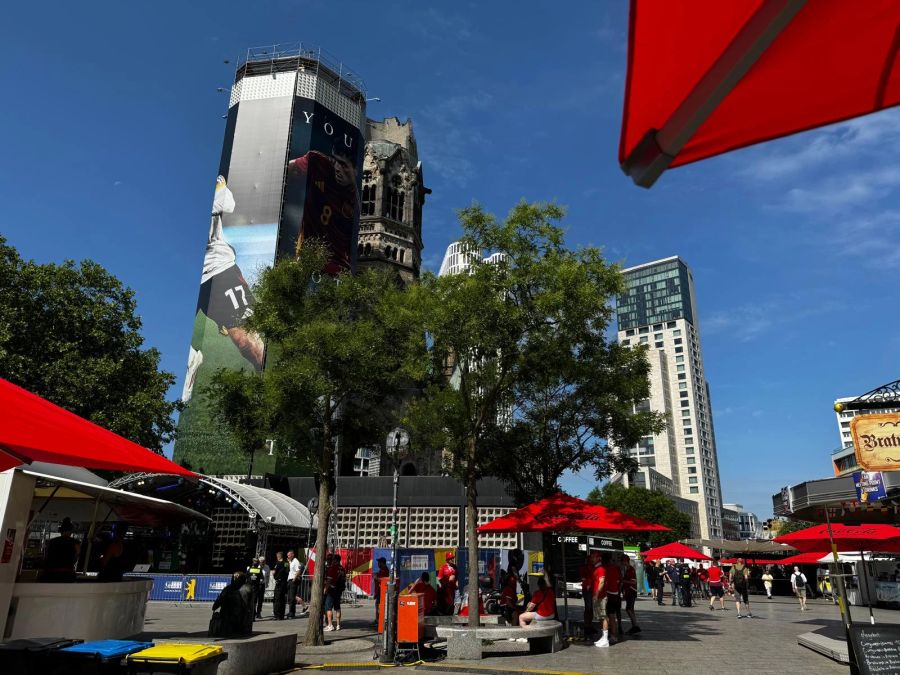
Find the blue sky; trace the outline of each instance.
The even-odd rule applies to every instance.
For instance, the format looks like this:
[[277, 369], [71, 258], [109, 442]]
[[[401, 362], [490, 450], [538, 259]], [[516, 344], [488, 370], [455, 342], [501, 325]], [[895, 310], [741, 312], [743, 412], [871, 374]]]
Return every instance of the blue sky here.
[[[14, 3], [5, 9], [0, 45], [4, 95], [0, 108], [2, 209], [1, 232], [27, 257], [42, 261], [91, 258], [103, 264], [137, 292], [147, 343], [162, 350], [163, 368], [183, 377], [207, 232], [211, 181], [218, 164], [227, 98], [215, 89], [230, 86], [235, 58], [247, 47], [298, 40], [319, 44], [364, 77], [371, 97], [369, 116], [413, 118], [430, 197], [425, 207], [425, 265], [435, 270], [446, 246], [458, 233], [453, 210], [475, 199], [501, 214], [521, 198], [554, 199], [569, 206], [569, 242], [604, 246], [609, 259], [631, 265], [677, 253], [694, 268], [706, 372], [710, 383], [724, 497], [771, 516], [771, 495], [783, 485], [830, 474], [829, 451], [840, 444], [831, 402], [896, 379], [900, 316], [895, 310], [897, 269], [900, 264], [900, 163], [900, 116], [894, 111], [745, 150], [670, 172], [650, 191], [634, 187], [618, 168], [616, 157], [625, 70], [627, 2], [529, 2], [220, 2]], [[571, 477], [566, 486], [578, 495], [593, 487], [584, 477]]]

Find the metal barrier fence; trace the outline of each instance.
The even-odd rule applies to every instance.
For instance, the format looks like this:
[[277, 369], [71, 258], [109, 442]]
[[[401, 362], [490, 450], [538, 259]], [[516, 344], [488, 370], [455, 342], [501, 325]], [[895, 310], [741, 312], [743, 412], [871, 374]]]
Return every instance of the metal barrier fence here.
[[[231, 575], [193, 575], [171, 574], [126, 574], [127, 577], [151, 579], [154, 583], [148, 599], [154, 601], [168, 601], [177, 603], [192, 602], [214, 602], [223, 589], [231, 582]], [[371, 574], [348, 574], [346, 589], [342, 596], [342, 602], [351, 606], [356, 606], [360, 597], [371, 597]], [[311, 596], [313, 577], [309, 575], [302, 575], [295, 590], [301, 605], [309, 602]], [[264, 603], [272, 603], [274, 598], [274, 579], [270, 576], [264, 595]]]

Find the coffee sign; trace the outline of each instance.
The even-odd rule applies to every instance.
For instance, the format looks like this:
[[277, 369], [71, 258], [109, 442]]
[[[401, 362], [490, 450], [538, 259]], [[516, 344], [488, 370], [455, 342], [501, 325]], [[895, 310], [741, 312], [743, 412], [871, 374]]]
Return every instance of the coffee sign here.
[[863, 415], [854, 418], [851, 423], [851, 430], [857, 461], [860, 467], [866, 471], [885, 471], [900, 470], [900, 413]]

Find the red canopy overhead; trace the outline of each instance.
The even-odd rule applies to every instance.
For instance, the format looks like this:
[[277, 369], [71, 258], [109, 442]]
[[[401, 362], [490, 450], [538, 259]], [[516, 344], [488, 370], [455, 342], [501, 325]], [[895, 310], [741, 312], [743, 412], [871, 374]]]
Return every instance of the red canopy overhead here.
[[663, 531], [669, 528], [605, 508], [560, 492], [544, 499], [500, 517], [479, 527], [478, 532], [618, 532]]
[[678, 542], [674, 542], [659, 547], [653, 548], [641, 554], [647, 560], [653, 560], [669, 558], [679, 558], [695, 560], [713, 560], [701, 552]]
[[824, 555], [822, 551], [816, 551], [812, 552], [800, 553], [782, 560], [780, 564], [789, 566], [807, 564], [818, 564], [819, 561]]
[[[839, 551], [853, 551], [900, 552], [900, 528], [889, 525], [880, 524], [853, 526], [838, 524], [832, 524], [831, 528], [834, 542]], [[776, 537], [774, 541], [790, 545], [802, 552], [817, 552], [823, 554], [831, 550], [827, 525], [821, 524], [802, 530]]]
[[619, 157], [623, 169], [639, 185], [649, 188], [664, 170], [753, 144], [880, 110], [900, 103], [900, 68], [896, 67], [900, 36], [900, 4], [895, 0], [646, 0], [631, 0], [627, 81]]
[[22, 464], [37, 461], [90, 468], [124, 471], [164, 473], [195, 476], [192, 472], [151, 451], [63, 409], [48, 401], [0, 378], [0, 470], [6, 470]]

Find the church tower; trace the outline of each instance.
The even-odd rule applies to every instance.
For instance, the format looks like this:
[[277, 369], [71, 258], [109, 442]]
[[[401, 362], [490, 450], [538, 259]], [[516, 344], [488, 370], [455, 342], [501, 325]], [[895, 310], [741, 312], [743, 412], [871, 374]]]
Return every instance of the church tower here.
[[421, 265], [422, 235], [422, 210], [426, 195], [432, 191], [424, 186], [421, 162], [418, 158], [416, 142], [411, 119], [402, 124], [397, 117], [381, 121], [367, 120], [367, 142], [364, 153], [357, 263], [358, 270], [375, 267], [392, 270], [405, 285], [419, 278]]

